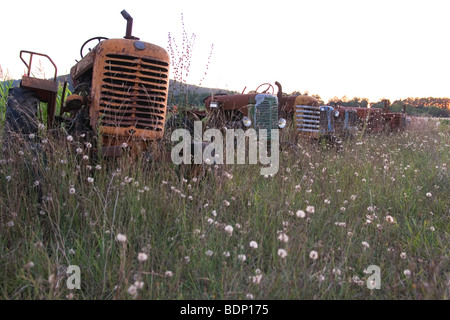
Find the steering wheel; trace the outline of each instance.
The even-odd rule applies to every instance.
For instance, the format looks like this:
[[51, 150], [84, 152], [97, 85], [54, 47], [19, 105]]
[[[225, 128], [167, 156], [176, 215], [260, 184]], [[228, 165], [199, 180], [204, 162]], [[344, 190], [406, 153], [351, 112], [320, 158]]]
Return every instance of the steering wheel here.
[[[83, 51], [84, 47], [90, 42], [96, 40], [99, 42], [97, 44], [101, 42], [103, 40], [108, 40], [108, 38], [104, 37], [94, 37], [90, 39], [85, 42], [82, 46], [80, 50], [80, 54], [81, 58], [84, 58]], [[88, 48], [90, 52], [93, 49], [89, 48]]]
[[274, 87], [269, 83], [264, 83], [260, 85], [260, 87], [259, 85], [255, 91], [258, 92], [258, 89], [261, 87], [266, 85], [267, 86], [266, 90], [262, 91], [262, 93], [267, 93], [268, 90], [271, 89], [271, 94], [274, 94]]

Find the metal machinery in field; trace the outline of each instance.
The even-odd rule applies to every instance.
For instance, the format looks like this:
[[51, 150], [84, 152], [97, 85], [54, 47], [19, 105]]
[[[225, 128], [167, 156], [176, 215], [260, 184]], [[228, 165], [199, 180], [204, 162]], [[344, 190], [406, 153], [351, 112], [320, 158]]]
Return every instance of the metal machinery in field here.
[[[212, 127], [221, 128], [242, 128], [266, 129], [268, 138], [272, 129], [284, 128], [286, 124], [286, 119], [279, 117], [278, 106], [278, 101], [277, 96], [273, 94], [274, 90], [272, 85], [266, 83], [261, 85], [253, 92], [245, 94], [245, 89], [241, 94], [229, 95], [213, 95], [203, 99], [206, 109], [210, 115]], [[260, 93], [257, 91], [264, 86], [268, 87]], [[272, 93], [268, 93], [270, 89]]]
[[406, 111], [404, 107], [402, 111], [403, 112], [391, 112], [389, 111], [390, 101], [386, 99], [384, 100], [383, 101], [383, 107], [382, 116], [385, 121], [386, 126], [389, 131], [402, 131], [405, 129], [406, 125]]
[[[120, 13], [127, 21], [126, 36], [122, 39], [108, 39], [104, 37], [95, 37], [88, 40], [83, 44], [80, 51], [81, 59], [72, 67], [70, 74], [75, 88], [73, 94], [69, 95], [65, 102], [61, 102], [59, 115], [55, 116], [56, 108], [56, 97], [58, 86], [56, 79], [56, 66], [48, 56], [30, 51], [21, 51], [21, 57], [28, 69], [27, 75], [22, 78], [20, 88], [12, 88], [8, 105], [11, 110], [8, 122], [19, 131], [22, 123], [31, 121], [35, 118], [39, 104], [35, 102], [47, 102], [47, 129], [53, 129], [55, 125], [64, 123], [69, 134], [84, 133], [85, 139], [93, 139], [101, 137], [97, 147], [101, 149], [104, 156], [120, 156], [125, 149], [134, 155], [149, 153], [153, 141], [163, 138], [169, 82], [169, 71], [170, 59], [166, 50], [156, 45], [141, 41], [132, 35], [132, 17], [124, 10]], [[47, 57], [55, 67], [55, 80], [39, 79], [30, 77], [31, 63], [35, 55]], [[92, 40], [96, 45], [84, 55], [84, 51]], [[22, 57], [22, 53], [28, 53], [30, 56], [28, 64]], [[29, 108], [23, 106], [27, 104], [31, 100], [33, 105]], [[28, 133], [38, 128], [33, 128], [24, 133]]]

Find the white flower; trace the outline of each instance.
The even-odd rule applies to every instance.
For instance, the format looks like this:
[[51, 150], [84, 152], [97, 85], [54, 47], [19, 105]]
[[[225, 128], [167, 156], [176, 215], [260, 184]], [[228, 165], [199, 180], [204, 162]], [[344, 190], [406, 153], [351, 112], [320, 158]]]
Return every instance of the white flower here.
[[287, 243], [289, 241], [289, 237], [284, 233], [282, 233], [278, 236], [278, 240], [283, 241], [281, 242]]
[[403, 271], [404, 275], [409, 278], [411, 275], [411, 271], [408, 269], [407, 269]]
[[429, 191], [428, 193], [426, 193], [427, 198], [428, 197], [432, 197], [432, 195]]
[[137, 289], [143, 289], [144, 285], [144, 282], [142, 281], [135, 281], [134, 285], [135, 285]]
[[256, 276], [252, 276], [252, 282], [256, 284], [260, 284], [260, 282], [262, 278], [262, 274], [257, 274]]
[[72, 142], [73, 141], [73, 137], [70, 135], [69, 136], [68, 135], [66, 139], [68, 140], [66, 141]]
[[370, 247], [368, 243], [369, 242], [363, 241], [362, 244], [365, 248], [369, 248]]
[[85, 145], [87, 148], [91, 148], [92, 146], [92, 144], [88, 142], [86, 142]]
[[69, 189], [69, 194], [75, 194], [76, 191], [75, 188], [73, 188], [73, 187]]
[[173, 276], [173, 272], [171, 271], [166, 271], [165, 273], [165, 277], [172, 277]]
[[230, 257], [230, 252], [229, 251], [225, 251], [224, 253], [223, 251], [223, 255], [227, 258]]
[[127, 237], [124, 235], [119, 233], [116, 238], [119, 242], [124, 243], [127, 241]]
[[386, 221], [390, 223], [394, 224], [395, 222], [394, 218], [390, 215], [387, 215], [385, 218]]
[[83, 160], [88, 160], [89, 158], [89, 156], [88, 155], [84, 155], [83, 158]]
[[6, 176], [6, 180], [9, 181], [11, 181], [12, 177], [11, 179], [11, 176]]
[[237, 259], [238, 257], [238, 261], [239, 260], [243, 262], [246, 261], [246, 255], [245, 254], [242, 254], [238, 255]]
[[313, 206], [307, 206], [306, 208], [306, 212], [310, 214], [313, 214], [315, 211], [315, 207]]
[[129, 290], [127, 290], [130, 295], [135, 296], [137, 295], [137, 287], [135, 285], [131, 285], [128, 289]]
[[436, 229], [432, 226], [431, 225], [430, 229], [433, 233], [435, 230]]
[[121, 146], [123, 147], [121, 148], [127, 148], [128, 146], [129, 145], [125, 142], [124, 143], [123, 142]]
[[353, 201], [356, 199], [356, 195], [351, 195], [350, 199]]
[[310, 255], [309, 255], [312, 260], [316, 260], [318, 258], [318, 254], [317, 251], [314, 250], [310, 252]]
[[211, 250], [207, 250], [206, 253], [207, 256], [212, 256], [213, 255], [213, 251]]
[[284, 249], [280, 249], [278, 250], [278, 254], [281, 258], [285, 258], [287, 255], [287, 251]]
[[251, 248], [256, 249], [258, 248], [258, 245], [256, 241], [251, 241], [249, 245], [250, 245]]
[[296, 216], [299, 218], [305, 218], [306, 215], [304, 211], [303, 210], [299, 210], [296, 212]]
[[403, 252], [400, 254], [400, 258], [404, 260], [405, 260], [407, 255], [405, 254], [407, 253]]
[[229, 206], [230, 204], [230, 202], [226, 200], [223, 201], [223, 202], [225, 206]]
[[93, 183], [94, 182], [94, 178], [90, 177], [88, 177], [87, 180], [89, 183]]
[[25, 265], [24, 268], [27, 269], [32, 269], [30, 268], [34, 267], [34, 263], [31, 261]]
[[248, 299], [251, 300], [255, 299], [254, 298], [253, 294], [249, 293], [246, 295], [247, 300]]
[[10, 221], [6, 223], [6, 226], [9, 227], [13, 227], [14, 226], [14, 222], [12, 221]]
[[148, 255], [145, 253], [139, 253], [138, 256], [138, 261], [140, 262], [144, 262], [148, 259]]
[[97, 170], [101, 170], [102, 169], [101, 165], [96, 165], [95, 169]]
[[77, 148], [76, 151], [79, 155], [80, 154], [83, 152], [82, 148]]

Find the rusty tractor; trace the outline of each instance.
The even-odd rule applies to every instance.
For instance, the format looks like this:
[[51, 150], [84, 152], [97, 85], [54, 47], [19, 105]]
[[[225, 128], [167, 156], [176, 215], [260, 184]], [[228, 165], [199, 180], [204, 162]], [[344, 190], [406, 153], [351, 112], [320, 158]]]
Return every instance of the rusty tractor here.
[[[103, 156], [114, 157], [120, 156], [125, 152], [134, 155], [140, 155], [152, 152], [152, 143], [163, 137], [169, 84], [169, 74], [170, 58], [165, 49], [132, 36], [133, 18], [124, 10], [120, 13], [127, 21], [126, 33], [124, 39], [110, 39], [103, 37], [95, 37], [85, 41], [80, 50], [81, 59], [72, 67], [70, 73], [74, 86], [73, 93], [66, 100], [62, 99], [57, 116], [57, 68], [53, 61], [46, 55], [30, 51], [21, 51], [20, 56], [27, 68], [27, 75], [23, 76], [19, 87], [10, 89], [6, 121], [10, 131], [24, 135], [37, 133], [37, 116], [42, 101], [47, 104], [46, 115], [48, 130], [64, 124], [68, 134], [81, 137], [90, 142], [96, 141], [96, 146]], [[30, 76], [31, 65], [34, 56], [43, 56], [53, 64], [55, 71], [53, 80], [40, 79]], [[23, 59], [23, 54], [29, 54], [29, 63]], [[87, 46], [92, 43], [96, 45], [92, 49]], [[64, 99], [65, 92], [61, 95]]]
[[[217, 128], [236, 128], [241, 129], [254, 128], [255, 130], [266, 129], [268, 140], [271, 135], [271, 130], [276, 129], [283, 129], [286, 125], [286, 119], [279, 117], [278, 106], [278, 100], [276, 95], [274, 95], [274, 89], [271, 84], [266, 83], [259, 85], [256, 90], [245, 94], [245, 88], [241, 94], [230, 95], [226, 94], [218, 95], [218, 94], [210, 96], [204, 99], [205, 107], [209, 114], [210, 118], [210, 126]], [[262, 87], [266, 90], [258, 91]]]

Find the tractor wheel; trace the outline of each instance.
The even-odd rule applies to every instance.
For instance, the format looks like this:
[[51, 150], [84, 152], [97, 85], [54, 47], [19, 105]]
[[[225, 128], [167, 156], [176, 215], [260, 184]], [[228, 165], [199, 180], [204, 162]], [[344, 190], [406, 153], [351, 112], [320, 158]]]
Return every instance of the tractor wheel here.
[[[18, 151], [22, 152], [23, 162], [23, 172], [25, 181], [34, 181], [41, 180], [43, 167], [46, 161], [45, 154], [40, 144], [36, 142], [38, 135], [38, 128], [37, 111], [40, 102], [35, 93], [31, 90], [19, 87], [9, 89], [9, 93], [5, 115], [3, 147], [3, 152], [6, 157], [13, 157]], [[37, 196], [37, 201], [40, 202], [42, 197], [42, 192], [40, 184], [36, 187], [33, 187]], [[26, 193], [32, 193], [30, 188]]]
[[37, 112], [39, 104], [39, 100], [36, 95], [36, 93], [31, 90], [19, 87], [10, 88], [5, 115], [4, 140], [4, 147], [8, 148], [14, 145], [14, 142], [22, 140], [28, 140], [31, 134], [38, 134], [38, 129]]

